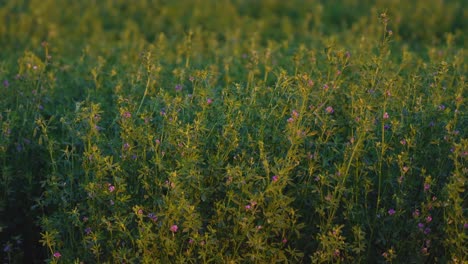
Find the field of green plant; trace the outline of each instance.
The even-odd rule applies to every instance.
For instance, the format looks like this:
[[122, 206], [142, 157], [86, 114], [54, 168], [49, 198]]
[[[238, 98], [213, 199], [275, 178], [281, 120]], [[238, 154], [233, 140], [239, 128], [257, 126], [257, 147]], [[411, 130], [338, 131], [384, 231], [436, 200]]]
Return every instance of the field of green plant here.
[[468, 202], [466, 189], [468, 170], [468, 120], [466, 108], [468, 66], [466, 52], [468, 3], [461, 0], [188, 0], [94, 0], [72, 1], [46, 0], [0, 0], [0, 256], [2, 263], [219, 263], [468, 263]]

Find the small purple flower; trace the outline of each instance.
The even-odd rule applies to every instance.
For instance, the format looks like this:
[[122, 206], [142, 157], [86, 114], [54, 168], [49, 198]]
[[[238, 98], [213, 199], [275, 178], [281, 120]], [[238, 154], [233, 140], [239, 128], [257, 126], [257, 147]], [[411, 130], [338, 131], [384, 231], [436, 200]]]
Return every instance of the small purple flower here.
[[468, 223], [464, 223], [464, 228], [467, 229], [468, 229]]
[[349, 51], [346, 51], [345, 54], [346, 58], [349, 59], [351, 55]]
[[440, 106], [438, 107], [440, 111], [446, 110], [444, 109], [446, 108], [445, 105], [441, 104], [442, 105], [438, 105]]
[[418, 227], [419, 229], [423, 229], [425, 225], [422, 223], [418, 223]]
[[108, 188], [109, 192], [113, 192], [115, 190], [115, 186], [111, 185], [110, 184]]
[[191, 237], [188, 242], [189, 244], [193, 244], [194, 242], [194, 241]]
[[3, 82], [3, 86], [7, 88], [8, 86], [9, 88], [9, 84], [10, 85], [8, 80], [4, 80]]
[[246, 210], [250, 210], [251, 209], [251, 205], [246, 205], [245, 208]]
[[274, 182], [277, 182], [279, 178], [278, 175], [274, 175], [272, 178], [273, 183]]
[[82, 221], [84, 222], [86, 222], [90, 219], [88, 217], [84, 216], [83, 215]]
[[386, 130], [390, 129], [391, 126], [389, 124], [385, 124], [384, 127], [385, 131]]
[[208, 105], [212, 104], [213, 103], [213, 99], [209, 98], [208, 97], [207, 101], [206, 101]]
[[424, 229], [424, 234], [426, 234], [426, 235], [430, 233], [431, 231], [432, 230], [428, 227]]
[[155, 215], [153, 214], [155, 213], [149, 213], [148, 216], [153, 222], [156, 222], [158, 219], [159, 218]]
[[408, 142], [404, 139], [403, 139], [399, 142], [403, 145], [406, 145], [407, 143]]
[[323, 85], [323, 88], [326, 92], [329, 88], [328, 84], [324, 84], [326, 85]]
[[86, 235], [89, 235], [92, 231], [90, 227], [87, 227], [85, 230]]
[[429, 183], [425, 183], [424, 186], [424, 191], [428, 191], [430, 188], [430, 184]]
[[178, 230], [178, 226], [177, 225], [173, 225], [170, 227], [170, 231], [174, 233], [176, 233]]
[[3, 249], [4, 252], [10, 252], [11, 250], [11, 246], [8, 244], [6, 244]]
[[332, 114], [334, 113], [334, 111], [333, 107], [329, 106], [327, 107], [326, 107], [325, 111], [327, 112], [325, 113]]
[[397, 212], [392, 208], [388, 210], [388, 213], [389, 215], [393, 215]]
[[389, 117], [389, 115], [386, 111], [383, 116], [383, 119], [388, 119]]
[[432, 221], [432, 217], [431, 216], [427, 216], [426, 219], [426, 223], [430, 223]]
[[127, 150], [130, 148], [130, 144], [128, 143], [124, 143], [123, 147], [126, 151]]
[[177, 91], [181, 91], [182, 89], [182, 85], [181, 84], [177, 84], [175, 87], [176, 92]]
[[61, 257], [60, 251], [59, 253], [58, 251], [54, 253], [53, 256], [58, 259], [59, 258]]

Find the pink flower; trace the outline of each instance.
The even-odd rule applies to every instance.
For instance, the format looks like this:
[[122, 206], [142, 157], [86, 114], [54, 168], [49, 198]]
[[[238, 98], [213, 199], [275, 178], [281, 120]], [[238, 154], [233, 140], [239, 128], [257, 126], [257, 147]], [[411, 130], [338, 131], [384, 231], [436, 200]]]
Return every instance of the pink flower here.
[[296, 118], [299, 116], [299, 113], [295, 110], [292, 111], [292, 115], [295, 119]]
[[246, 205], [245, 208], [246, 210], [250, 210], [251, 208], [251, 206], [250, 205]]
[[429, 223], [432, 221], [432, 217], [431, 216], [427, 216], [426, 218], [426, 222]]
[[209, 98], [207, 100], [207, 104], [209, 105], [213, 103], [213, 99]]
[[326, 113], [330, 114], [334, 113], [334, 111], [333, 107], [329, 106], [327, 108], [326, 106], [326, 110], [325, 108]]
[[393, 209], [394, 208], [390, 209], [389, 208], [388, 213], [389, 215], [393, 215], [397, 212]]
[[61, 256], [60, 252], [56, 252], [52, 255], [56, 258], [60, 258]]
[[272, 178], [273, 183], [274, 182], [277, 182], [279, 178], [279, 176], [278, 175], [274, 175]]
[[389, 117], [389, 115], [386, 111], [383, 116], [384, 119], [388, 119]]
[[282, 243], [285, 244], [289, 241], [285, 238], [283, 238]]
[[178, 226], [177, 225], [173, 225], [170, 227], [170, 231], [174, 233], [178, 231]]
[[425, 183], [424, 186], [424, 191], [428, 191], [430, 188], [430, 184], [429, 183]]
[[131, 118], [131, 113], [127, 111], [125, 112], [121, 115], [125, 118]]
[[115, 190], [115, 186], [111, 185], [110, 184], [108, 188], [109, 192], [113, 192]]

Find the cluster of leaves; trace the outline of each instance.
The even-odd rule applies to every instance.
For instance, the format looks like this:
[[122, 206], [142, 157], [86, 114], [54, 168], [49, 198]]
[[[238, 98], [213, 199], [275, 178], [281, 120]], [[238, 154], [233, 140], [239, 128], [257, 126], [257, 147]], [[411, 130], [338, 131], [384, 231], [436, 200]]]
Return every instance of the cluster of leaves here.
[[[0, 174], [0, 254], [3, 262], [16, 263], [32, 259], [54, 263], [200, 263], [289, 263], [446, 262], [463, 263], [466, 259], [467, 218], [465, 189], [468, 153], [466, 99], [465, 15], [462, 1], [413, 1], [408, 9], [401, 9], [400, 1], [281, 1], [277, 0], [169, 1], [77, 1], [70, 3], [54, 0], [0, 2], [0, 18], [8, 22], [0, 24], [0, 42], [8, 52], [0, 55]], [[419, 11], [427, 9], [434, 14], [429, 17]]]

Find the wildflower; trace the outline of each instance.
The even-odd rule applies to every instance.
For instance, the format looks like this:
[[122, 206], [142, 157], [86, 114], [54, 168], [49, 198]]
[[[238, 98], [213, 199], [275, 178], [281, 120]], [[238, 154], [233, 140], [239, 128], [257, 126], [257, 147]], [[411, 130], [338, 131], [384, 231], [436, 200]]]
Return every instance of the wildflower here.
[[425, 183], [424, 186], [424, 191], [428, 191], [430, 188], [430, 184], [429, 183]]
[[256, 226], [257, 231], [258, 230], [261, 230], [263, 227], [260, 225]]
[[213, 100], [214, 99], [209, 98], [207, 99], [207, 103], [208, 105], [212, 104]]
[[3, 86], [7, 88], [8, 86], [9, 88], [9, 81], [8, 80], [4, 80], [3, 82]]
[[431, 231], [431, 229], [427, 227], [427, 228], [424, 229], [424, 234], [426, 234], [426, 235], [430, 233]]
[[188, 242], [189, 244], [193, 244], [194, 242], [194, 241], [191, 237]]
[[278, 175], [274, 175], [272, 178], [273, 183], [274, 182], [277, 182], [279, 178]]
[[390, 129], [390, 125], [386, 124], [384, 126], [385, 131], [386, 130]]
[[159, 218], [155, 215], [153, 214], [155, 213], [149, 213], [148, 216], [153, 222], [156, 222], [158, 219]]
[[128, 150], [130, 147], [129, 143], [124, 143], [123, 148], [126, 150]]
[[56, 252], [52, 255], [56, 258], [60, 258], [61, 256], [60, 252], [56, 251], [58, 252]]
[[423, 229], [425, 225], [422, 223], [418, 223], [418, 227], [419, 229]]
[[282, 241], [283, 244], [285, 244], [289, 241], [285, 238], [283, 238]]
[[407, 145], [405, 144], [407, 143], [405, 139], [403, 139], [399, 142], [403, 145]]
[[351, 55], [349, 51], [346, 51], [345, 54], [346, 58], [349, 59]]
[[409, 168], [410, 167], [405, 166], [404, 165], [402, 169], [404, 173], [408, 172]]
[[288, 117], [287, 122], [290, 123], [294, 122], [294, 119], [293, 118], [289, 118]]
[[414, 214], [412, 214], [414, 218], [415, 218], [419, 217], [420, 213], [421, 212], [417, 209], [412, 213]]
[[192, 82], [196, 79], [192, 76], [190, 76], [189, 79], [190, 82]]
[[139, 215], [143, 215], [143, 210], [142, 209], [138, 209], [137, 214]]
[[11, 250], [11, 246], [8, 244], [6, 244], [3, 249], [4, 252], [10, 252]]
[[115, 190], [115, 186], [111, 185], [110, 184], [108, 188], [109, 192], [113, 192]]
[[328, 84], [325, 84], [323, 87], [323, 88], [326, 92], [329, 88]]
[[421, 250], [421, 253], [425, 255], [429, 252], [428, 251], [427, 247], [423, 247]]
[[464, 228], [467, 229], [468, 229], [468, 223], [464, 223]]
[[88, 217], [84, 216], [82, 219], [83, 222], [86, 222], [90, 219]]
[[85, 230], [85, 232], [88, 236], [92, 231], [93, 230], [89, 227], [88, 226]]
[[176, 92], [177, 91], [181, 91], [182, 89], [182, 85], [181, 84], [177, 84], [175, 87]]
[[444, 109], [446, 108], [445, 105], [441, 104], [442, 105], [438, 105], [440, 106], [438, 107], [440, 111], [446, 110]]
[[325, 113], [332, 114], [334, 113], [334, 111], [333, 107], [329, 106], [327, 107], [326, 107], [325, 111], [327, 112]]
[[342, 72], [339, 70], [337, 70], [336, 75], [341, 75]]
[[397, 212], [392, 208], [388, 210], [388, 213], [389, 215], [393, 215]]
[[246, 210], [250, 210], [251, 209], [251, 205], [246, 205], [245, 208]]
[[132, 116], [130, 112], [127, 111], [122, 114], [123, 117], [129, 119], [127, 118], [131, 118], [131, 116]]
[[314, 81], [313, 80], [309, 80], [308, 82], [308, 86], [312, 87], [314, 85]]
[[157, 139], [156, 138], [155, 143], [159, 145], [161, 143], [159, 139]]
[[383, 116], [384, 119], [388, 119], [389, 117], [389, 115], [386, 111]]
[[295, 110], [292, 111], [292, 115], [295, 119], [296, 118], [299, 116], [299, 113]]
[[426, 223], [430, 223], [432, 221], [432, 217], [431, 216], [427, 216], [426, 219]]
[[178, 226], [177, 225], [173, 225], [170, 227], [170, 231], [174, 233], [176, 233], [178, 229]]

